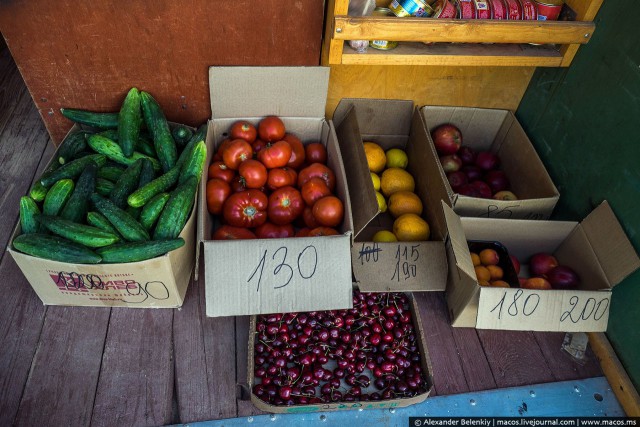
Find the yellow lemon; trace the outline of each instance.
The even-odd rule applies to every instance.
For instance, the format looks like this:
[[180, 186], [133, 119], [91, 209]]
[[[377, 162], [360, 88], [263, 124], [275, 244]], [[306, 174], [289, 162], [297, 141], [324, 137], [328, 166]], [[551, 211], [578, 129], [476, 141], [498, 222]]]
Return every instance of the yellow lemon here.
[[396, 218], [406, 213], [413, 213], [421, 216], [423, 209], [423, 205], [419, 197], [415, 193], [408, 191], [397, 191], [390, 196], [388, 200], [388, 209], [391, 215]]
[[370, 172], [375, 192], [376, 191], [380, 191], [380, 189], [381, 183], [380, 178], [376, 173], [372, 172]]
[[376, 191], [376, 198], [381, 212], [386, 212], [387, 208], [387, 205], [386, 200], [382, 194], [380, 192]]
[[365, 154], [370, 171], [377, 173], [382, 171], [385, 167], [386, 161], [386, 156], [384, 150], [377, 144], [373, 142], [365, 142], [363, 143]]
[[430, 228], [427, 222], [417, 215], [410, 213], [402, 215], [395, 220], [393, 226], [393, 233], [395, 234], [399, 241], [419, 241], [428, 240], [430, 235]]
[[372, 237], [373, 242], [395, 242], [397, 241], [397, 237], [390, 231], [386, 230], [380, 230], [374, 234], [373, 239]]
[[381, 180], [381, 192], [388, 197], [398, 191], [408, 191], [413, 192], [415, 188], [415, 183], [414, 179], [410, 173], [400, 168], [388, 168], [382, 173]]
[[405, 151], [401, 149], [397, 148], [393, 148], [386, 151], [386, 168], [390, 168], [395, 167], [403, 169], [407, 168], [408, 162], [408, 157]]

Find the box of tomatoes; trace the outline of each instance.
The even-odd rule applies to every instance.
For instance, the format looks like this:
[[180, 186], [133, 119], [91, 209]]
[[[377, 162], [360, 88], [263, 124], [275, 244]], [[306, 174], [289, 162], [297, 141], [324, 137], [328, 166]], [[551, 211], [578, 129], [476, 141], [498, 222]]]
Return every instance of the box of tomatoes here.
[[336, 108], [333, 116], [344, 161], [353, 213], [355, 239], [351, 253], [353, 273], [359, 289], [373, 292], [400, 291], [443, 291], [446, 285], [447, 265], [444, 242], [446, 229], [433, 210], [440, 205], [430, 202], [431, 176], [424, 166], [429, 144], [427, 132], [411, 100], [343, 99]]
[[206, 176], [201, 182], [198, 233], [203, 257], [207, 317], [343, 309], [352, 308], [352, 282], [350, 251], [353, 228], [350, 201], [342, 157], [332, 122], [324, 118], [329, 74], [328, 67], [211, 67], [209, 71], [212, 116], [206, 141], [208, 152]]

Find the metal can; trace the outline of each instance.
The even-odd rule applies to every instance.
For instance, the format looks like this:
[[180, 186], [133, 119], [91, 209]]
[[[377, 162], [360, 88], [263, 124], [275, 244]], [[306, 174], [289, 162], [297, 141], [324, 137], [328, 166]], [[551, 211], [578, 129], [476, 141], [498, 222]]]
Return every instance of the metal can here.
[[537, 5], [538, 15], [537, 20], [557, 20], [560, 13], [564, 4], [563, 0], [534, 0]]
[[507, 8], [507, 15], [509, 20], [522, 20], [522, 8], [519, 0], [505, 0]]
[[426, 2], [422, 0], [392, 0], [388, 8], [398, 17], [407, 17], [412, 16], [421, 10], [425, 11], [428, 6]]
[[457, 10], [453, 3], [448, 0], [438, 0], [434, 5], [434, 11], [433, 18], [452, 19], [456, 18]]
[[520, 0], [522, 7], [522, 20], [536, 20], [538, 15], [537, 10], [536, 4], [535, 4], [534, 0]]
[[474, 2], [476, 13], [476, 18], [479, 19], [491, 19], [491, 9], [489, 4], [489, 0], [473, 0]]
[[[376, 49], [385, 50], [389, 50], [393, 49], [398, 46], [398, 41], [376, 40], [369, 41], [369, 46]], [[397, 16], [388, 8], [376, 7], [372, 13], [373, 16]]]
[[460, 19], [475, 19], [476, 16], [474, 4], [473, 4], [472, 0], [454, 0], [454, 4], [457, 9], [457, 17]]
[[504, 20], [508, 19], [507, 9], [506, 8], [503, 0], [491, 0], [492, 18], [492, 19], [499, 20]]

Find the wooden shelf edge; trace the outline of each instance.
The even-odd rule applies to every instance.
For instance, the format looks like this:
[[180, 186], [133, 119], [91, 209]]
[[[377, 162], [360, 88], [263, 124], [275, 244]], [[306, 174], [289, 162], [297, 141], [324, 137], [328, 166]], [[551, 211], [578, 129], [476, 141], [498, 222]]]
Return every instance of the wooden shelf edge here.
[[603, 371], [614, 393], [628, 416], [640, 416], [640, 396], [634, 386], [611, 345], [608, 339], [604, 333], [589, 333], [589, 341], [594, 352], [599, 361]]

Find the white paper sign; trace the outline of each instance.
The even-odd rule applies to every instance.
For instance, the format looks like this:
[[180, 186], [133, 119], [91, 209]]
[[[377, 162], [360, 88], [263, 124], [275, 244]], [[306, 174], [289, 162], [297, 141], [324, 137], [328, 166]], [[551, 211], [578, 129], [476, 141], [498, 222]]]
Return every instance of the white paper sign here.
[[513, 288], [508, 289], [494, 288], [481, 288], [476, 328], [484, 329], [521, 330], [544, 331], [573, 332], [602, 332], [606, 331], [611, 300], [611, 292], [605, 291], [582, 291], [536, 290]]

